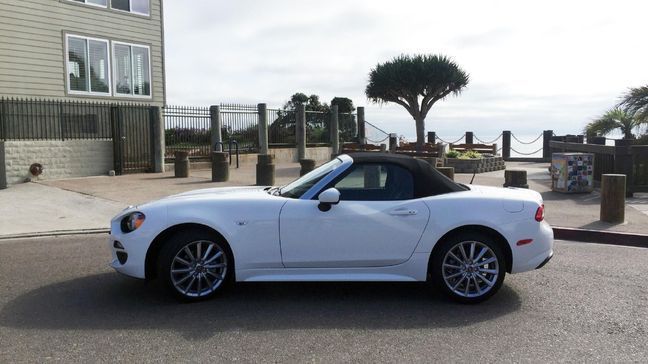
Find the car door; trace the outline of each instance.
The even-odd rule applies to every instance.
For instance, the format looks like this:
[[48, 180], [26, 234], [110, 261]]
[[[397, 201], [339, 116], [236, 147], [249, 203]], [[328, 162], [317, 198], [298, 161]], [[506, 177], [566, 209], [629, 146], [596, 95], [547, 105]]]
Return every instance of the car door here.
[[423, 202], [414, 198], [413, 178], [410, 171], [398, 165], [386, 163], [382, 164], [354, 164], [349, 171], [325, 188], [335, 187], [340, 191], [341, 197], [340, 202], [327, 211], [320, 211], [317, 200], [292, 199], [285, 204], [280, 215], [280, 234], [283, 265], [292, 268], [305, 267], [331, 268], [336, 267], [375, 267], [393, 265], [407, 261], [414, 251], [428, 222], [429, 210]]

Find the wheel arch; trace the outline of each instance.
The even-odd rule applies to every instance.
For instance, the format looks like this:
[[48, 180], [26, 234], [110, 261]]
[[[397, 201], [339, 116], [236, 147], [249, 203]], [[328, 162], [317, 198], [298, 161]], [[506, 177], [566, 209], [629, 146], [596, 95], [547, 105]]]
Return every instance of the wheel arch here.
[[[147, 251], [145, 261], [145, 280], [151, 280], [157, 278], [157, 268], [156, 264], [161, 250], [165, 243], [170, 237], [179, 232], [187, 230], [197, 230], [205, 232], [224, 242], [225, 248], [227, 249], [234, 266], [235, 264], [232, 250], [228, 241], [220, 232], [209, 226], [197, 223], [181, 223], [167, 228], [156, 236], [150, 245]], [[235, 280], [235, 269], [232, 269], [232, 276]]]
[[505, 237], [501, 233], [494, 229], [483, 225], [465, 225], [463, 226], [457, 227], [449, 231], [440, 238], [436, 243], [430, 255], [428, 265], [428, 274], [429, 274], [433, 260], [433, 258], [440, 248], [443, 241], [450, 238], [454, 235], [461, 233], [470, 232], [484, 234], [490, 237], [499, 244], [503, 251], [505, 256], [506, 266], [506, 272], [511, 273], [513, 261], [512, 255], [512, 251], [509, 243]]

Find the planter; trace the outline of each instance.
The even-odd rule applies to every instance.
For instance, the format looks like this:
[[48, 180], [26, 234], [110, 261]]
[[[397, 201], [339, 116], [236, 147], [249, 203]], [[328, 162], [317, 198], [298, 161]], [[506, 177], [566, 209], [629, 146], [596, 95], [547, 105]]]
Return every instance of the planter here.
[[445, 167], [454, 167], [456, 173], [481, 173], [501, 170], [505, 170], [505, 164], [503, 158], [498, 156], [499, 157], [487, 157], [476, 159], [468, 159], [446, 158], [445, 163]]

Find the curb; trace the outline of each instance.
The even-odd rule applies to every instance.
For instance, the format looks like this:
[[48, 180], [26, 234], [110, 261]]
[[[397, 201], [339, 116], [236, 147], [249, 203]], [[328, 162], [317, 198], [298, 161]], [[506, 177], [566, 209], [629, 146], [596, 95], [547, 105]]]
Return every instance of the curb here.
[[629, 233], [606, 231], [581, 229], [575, 228], [557, 227], [553, 227], [554, 238], [558, 240], [567, 240], [610, 245], [627, 246], [633, 247], [648, 248], [648, 235], [635, 233]]
[[0, 235], [0, 240], [8, 240], [29, 238], [46, 237], [58, 236], [75, 235], [81, 235], [104, 234], [109, 234], [110, 230], [108, 229], [81, 229], [77, 230], [62, 230], [43, 232], [26, 233], [22, 234], [4, 235]]

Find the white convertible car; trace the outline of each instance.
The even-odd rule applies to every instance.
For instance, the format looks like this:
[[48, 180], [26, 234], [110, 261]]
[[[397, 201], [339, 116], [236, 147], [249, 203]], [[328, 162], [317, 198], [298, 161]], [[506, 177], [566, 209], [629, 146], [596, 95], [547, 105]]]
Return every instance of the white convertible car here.
[[180, 299], [192, 301], [211, 297], [233, 281], [430, 281], [451, 298], [466, 303], [480, 302], [490, 297], [501, 287], [506, 273], [518, 273], [541, 268], [553, 256], [553, 231], [544, 220], [544, 205], [539, 193], [525, 189], [497, 188], [458, 184], [439, 173], [425, 161], [384, 153], [357, 153], [342, 155], [283, 187], [245, 187], [204, 189], [176, 195], [125, 210], [111, 221], [110, 243], [113, 259], [110, 266], [123, 274], [144, 279], [157, 279]]

